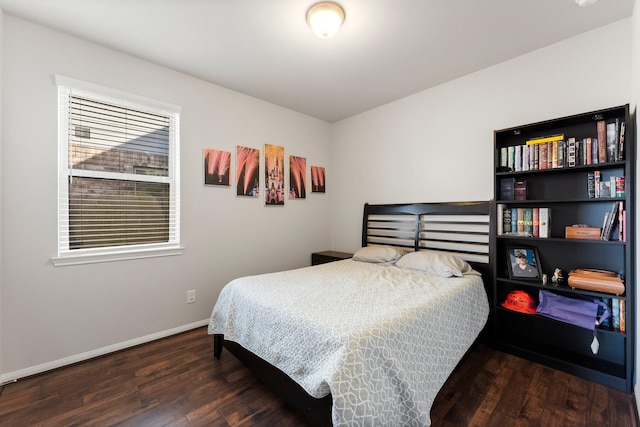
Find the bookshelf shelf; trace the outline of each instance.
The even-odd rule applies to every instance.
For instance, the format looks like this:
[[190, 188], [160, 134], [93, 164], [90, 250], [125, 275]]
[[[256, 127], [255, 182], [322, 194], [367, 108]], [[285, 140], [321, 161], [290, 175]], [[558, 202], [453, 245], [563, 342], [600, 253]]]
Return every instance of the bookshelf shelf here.
[[[495, 251], [492, 326], [494, 344], [499, 349], [629, 393], [633, 388], [635, 320], [635, 147], [633, 123], [628, 104], [616, 107], [494, 131], [494, 155], [495, 162], [494, 189], [496, 227], [491, 244]], [[517, 290], [526, 291], [537, 303], [539, 290], [543, 290], [578, 299], [602, 300], [617, 311], [617, 319], [596, 328], [600, 348], [594, 355], [590, 345], [593, 339], [593, 331], [537, 314], [522, 314], [500, 306], [509, 294]], [[625, 292], [620, 295], [567, 287], [568, 272], [578, 268], [589, 268], [612, 271], [624, 278]], [[549, 283], [543, 284], [542, 277], [524, 280], [513, 277], [515, 256], [522, 249], [527, 253], [528, 261], [539, 267], [539, 274], [548, 275]], [[564, 229], [575, 224], [606, 230], [604, 239], [567, 239], [564, 234], [575, 229]], [[556, 287], [550, 281], [556, 268], [563, 270], [564, 282]], [[548, 210], [549, 218], [544, 235], [540, 222], [543, 208]], [[598, 151], [599, 141], [604, 141], [605, 153]], [[555, 135], [555, 142], [543, 140]], [[601, 129], [610, 131], [609, 138]]]

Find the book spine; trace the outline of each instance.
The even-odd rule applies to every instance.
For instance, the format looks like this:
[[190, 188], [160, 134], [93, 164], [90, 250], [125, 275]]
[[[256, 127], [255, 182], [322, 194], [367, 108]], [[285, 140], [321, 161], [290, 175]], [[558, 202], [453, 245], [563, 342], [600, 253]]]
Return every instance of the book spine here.
[[503, 205], [504, 206], [503, 215], [503, 233], [510, 233], [512, 232], [511, 219], [512, 215], [511, 214], [511, 209]]
[[605, 163], [607, 160], [607, 148], [606, 124], [604, 120], [597, 121], [597, 131], [598, 147], [597, 154], [598, 160], [598, 164]]
[[539, 208], [539, 238], [550, 238], [550, 213], [549, 208]]
[[618, 157], [617, 161], [618, 160], [620, 161], [624, 160], [625, 140], [626, 123], [623, 119], [620, 125], [619, 140]]
[[540, 226], [539, 217], [539, 208], [532, 208], [532, 217], [533, 227], [532, 231], [533, 237], [537, 237], [536, 238], [540, 236], [539, 231], [539, 224]]
[[600, 191], [601, 187], [600, 185], [601, 179], [601, 175], [600, 171], [594, 171], [594, 186], [595, 198], [600, 198]]
[[623, 176], [618, 176], [620, 177], [615, 177], [615, 197], [625, 197], [625, 177]]
[[611, 298], [606, 297], [602, 297], [601, 300], [609, 309], [610, 314], [607, 318], [603, 319], [602, 320], [601, 325], [606, 327], [610, 327], [611, 325]]
[[524, 208], [524, 232], [526, 236], [533, 236], [533, 212], [532, 208]]
[[500, 151], [500, 166], [503, 167], [508, 167], [508, 148], [506, 147], [502, 147]]
[[615, 119], [614, 121], [609, 121], [606, 125], [606, 151], [605, 155], [608, 162], [613, 162], [617, 160], [618, 154], [618, 131], [619, 119]]
[[626, 330], [626, 317], [625, 319], [626, 313], [626, 307], [625, 300], [621, 299], [619, 301], [619, 308], [620, 328], [619, 328], [621, 332], [625, 332]]
[[522, 146], [522, 170], [525, 171], [529, 171], [530, 167], [529, 158], [529, 151], [530, 153], [529, 146], [524, 145], [526, 146]]
[[609, 180], [609, 192], [608, 196], [613, 198], [616, 197], [616, 178], [615, 176], [611, 176]]
[[574, 137], [572, 137], [568, 139], [567, 144], [567, 166], [570, 167], [575, 167], [577, 164], [576, 157], [577, 159], [576, 152], [576, 142]]
[[566, 145], [565, 141], [561, 140], [557, 142], [557, 166], [558, 168], [562, 168], [566, 167]]
[[587, 177], [587, 181], [588, 197], [591, 198], [595, 198], [595, 176], [594, 172], [588, 172]]
[[503, 235], [504, 233], [504, 215], [505, 205], [503, 204], [497, 204], [497, 235]]
[[507, 163], [507, 167], [512, 170], [514, 170], [514, 166], [515, 150], [514, 146], [509, 146], [508, 149]]
[[517, 232], [521, 234], [524, 233], [524, 220], [525, 222], [524, 215], [524, 208], [517, 208], [518, 217], [517, 226]]
[[515, 155], [514, 161], [514, 165], [515, 171], [522, 171], [522, 147], [523, 146], [519, 145], [514, 147]]
[[619, 300], [617, 299], [613, 299], [611, 309], [612, 307], [612, 327], [617, 330], [621, 329], [620, 328], [620, 307]]
[[593, 164], [593, 159], [592, 155], [593, 149], [592, 147], [593, 143], [592, 138], [585, 138], [585, 157], [586, 165], [589, 165]]
[[547, 169], [548, 161], [548, 145], [545, 143], [539, 145], [539, 169]]
[[511, 208], [511, 233], [516, 234], [518, 230], [517, 229], [518, 216], [518, 212], [517, 208]]

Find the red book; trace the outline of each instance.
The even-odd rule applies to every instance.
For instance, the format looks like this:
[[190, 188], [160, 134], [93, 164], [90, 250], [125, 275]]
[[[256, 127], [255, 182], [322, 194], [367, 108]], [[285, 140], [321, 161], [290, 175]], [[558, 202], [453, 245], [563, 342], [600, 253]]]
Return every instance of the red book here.
[[604, 120], [597, 121], [597, 128], [598, 150], [598, 164], [606, 163], [607, 159], [606, 140], [607, 142], [606, 135], [606, 124]]
[[532, 214], [533, 224], [533, 231], [532, 233], [533, 237], [539, 237], [539, 208], [533, 208]]

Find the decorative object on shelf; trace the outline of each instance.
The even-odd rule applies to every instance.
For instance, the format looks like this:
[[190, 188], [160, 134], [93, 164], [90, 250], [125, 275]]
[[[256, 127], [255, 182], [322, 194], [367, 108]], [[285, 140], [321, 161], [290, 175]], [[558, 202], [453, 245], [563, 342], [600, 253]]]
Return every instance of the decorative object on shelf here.
[[518, 312], [526, 314], [536, 314], [536, 303], [534, 299], [526, 292], [522, 290], [514, 290], [509, 293], [506, 298], [502, 303], [501, 306], [507, 309]]
[[565, 227], [565, 239], [578, 239], [595, 240], [599, 240], [601, 235], [601, 228], [596, 227], [592, 227], [585, 224], [573, 224], [575, 225]]
[[552, 277], [552, 283], [556, 286], [564, 284], [564, 277], [562, 269], [558, 268], [554, 268], [554, 273]]
[[536, 248], [512, 247], [514, 248], [508, 248], [507, 253], [509, 269], [508, 269], [510, 278], [513, 279], [540, 280], [542, 276], [538, 253]]
[[575, 288], [619, 295], [625, 293], [625, 286], [621, 277], [617, 274], [611, 271], [583, 268], [570, 271], [569, 276], [568, 283], [571, 288]]
[[338, 4], [331, 2], [321, 2], [312, 6], [307, 13], [307, 21], [315, 34], [319, 37], [325, 39], [330, 38], [336, 34], [344, 21], [345, 17], [344, 11]]

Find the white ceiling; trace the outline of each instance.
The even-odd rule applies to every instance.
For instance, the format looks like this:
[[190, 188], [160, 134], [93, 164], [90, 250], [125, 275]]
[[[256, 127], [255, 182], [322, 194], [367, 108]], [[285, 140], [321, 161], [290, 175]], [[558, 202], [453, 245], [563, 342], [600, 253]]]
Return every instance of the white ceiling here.
[[[631, 16], [634, 0], [601, 0], [589, 7], [578, 7], [573, 0], [338, 0], [346, 15], [344, 25], [336, 36], [325, 41], [313, 35], [306, 22], [306, 12], [315, 0], [0, 0], [3, 12], [59, 30], [214, 83], [329, 122], [334, 122], [573, 36]], [[598, 57], [607, 53], [594, 52], [594, 65]]]

